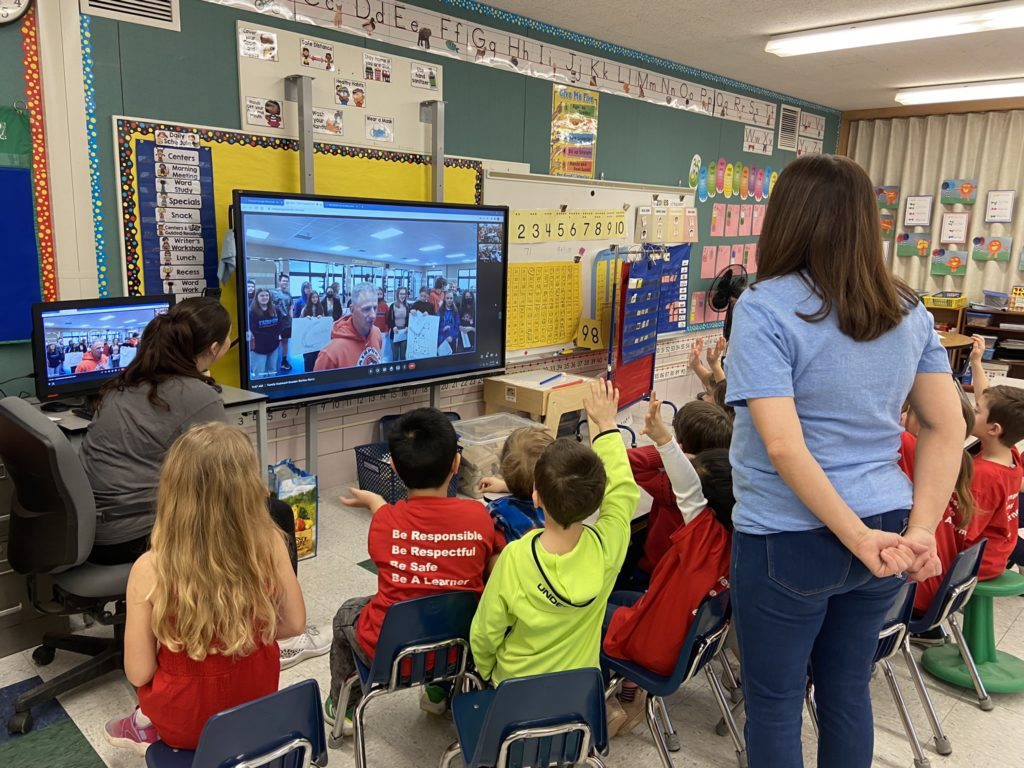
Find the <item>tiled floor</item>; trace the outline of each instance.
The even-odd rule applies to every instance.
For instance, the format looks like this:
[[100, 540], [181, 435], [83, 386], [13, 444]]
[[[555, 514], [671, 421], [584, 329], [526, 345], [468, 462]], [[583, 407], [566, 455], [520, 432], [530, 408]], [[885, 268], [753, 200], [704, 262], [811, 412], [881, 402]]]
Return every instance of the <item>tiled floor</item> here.
[[[1024, 695], [1010, 696], [993, 695], [997, 707], [991, 712], [980, 712], [973, 695], [927, 678], [930, 691], [955, 752], [942, 758], [931, 747], [927, 722], [902, 659], [895, 659], [894, 666], [919, 733], [935, 768], [1003, 768], [1020, 765], [1024, 750]], [[369, 513], [344, 508], [327, 492], [322, 495], [319, 556], [302, 563], [299, 570], [310, 618], [327, 628], [336, 609], [346, 597], [373, 593], [377, 578], [359, 564], [367, 559], [366, 542]], [[389, 695], [369, 706], [367, 717], [369, 765], [397, 768], [434, 766], [446, 746], [455, 738], [451, 722], [421, 713], [416, 692]], [[719, 715], [708, 686], [699, 678], [667, 700], [670, 712], [679, 734], [683, 750], [675, 755], [676, 765], [684, 768], [731, 767], [736, 765], [730, 739], [714, 734]], [[61, 704], [106, 765], [115, 768], [139, 768], [145, 762], [132, 753], [111, 749], [101, 737], [104, 720], [130, 711], [135, 703], [134, 691], [121, 674], [111, 674], [95, 684], [62, 697]], [[872, 684], [876, 724], [875, 765], [887, 768], [907, 768], [914, 763], [883, 676], [878, 674]], [[632, 734], [614, 739], [606, 762], [609, 768], [641, 768], [661, 765], [648, 733], [639, 726]], [[1024, 597], [997, 600], [996, 621], [1000, 648], [1024, 657]], [[48, 678], [68, 667], [76, 658], [62, 652], [49, 667], [35, 668], [28, 651], [0, 660], [0, 688], [37, 675]], [[19, 754], [17, 736], [1, 749], [5, 765], [58, 765], [70, 768], [95, 765], [93, 756], [42, 762]], [[282, 686], [313, 676], [325, 691], [330, 681], [326, 655], [283, 672]], [[351, 742], [330, 754], [330, 766], [353, 766]], [[814, 739], [807, 725], [804, 740], [806, 764], [814, 765]]]

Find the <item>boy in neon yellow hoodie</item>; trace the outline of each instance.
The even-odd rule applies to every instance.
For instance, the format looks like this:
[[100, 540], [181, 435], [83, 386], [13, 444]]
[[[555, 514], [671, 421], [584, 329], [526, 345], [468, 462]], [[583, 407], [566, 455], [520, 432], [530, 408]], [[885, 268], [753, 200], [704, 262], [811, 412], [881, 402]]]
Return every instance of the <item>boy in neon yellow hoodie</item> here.
[[[480, 676], [496, 685], [508, 678], [599, 666], [601, 632], [608, 598], [625, 556], [630, 534], [630, 522], [640, 497], [615, 420], [620, 393], [607, 381], [592, 383], [592, 396], [584, 405], [598, 433], [592, 449], [571, 440], [558, 439], [545, 450], [536, 464], [534, 503], [543, 510], [548, 524], [509, 544], [503, 551], [487, 583], [472, 625], [469, 641]], [[582, 522], [600, 505], [600, 515], [593, 527]]]

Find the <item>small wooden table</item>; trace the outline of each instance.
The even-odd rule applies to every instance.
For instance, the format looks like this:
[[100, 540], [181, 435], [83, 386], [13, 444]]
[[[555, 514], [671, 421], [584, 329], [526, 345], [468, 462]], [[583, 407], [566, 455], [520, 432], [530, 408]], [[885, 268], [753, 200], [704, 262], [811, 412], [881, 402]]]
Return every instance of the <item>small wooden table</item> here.
[[939, 331], [940, 344], [947, 349], [960, 349], [972, 346], [973, 342], [971, 337], [961, 334], [953, 332], [947, 332]]

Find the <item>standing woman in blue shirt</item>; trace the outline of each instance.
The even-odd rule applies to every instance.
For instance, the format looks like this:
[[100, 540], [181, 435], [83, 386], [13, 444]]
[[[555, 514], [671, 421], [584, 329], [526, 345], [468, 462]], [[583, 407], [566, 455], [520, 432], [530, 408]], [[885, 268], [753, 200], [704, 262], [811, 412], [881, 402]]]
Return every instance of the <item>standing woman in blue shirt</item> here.
[[[857, 164], [840, 156], [816, 155], [801, 157], [786, 167], [772, 193], [759, 246], [759, 280], [736, 304], [730, 345], [727, 401], [736, 411], [731, 452], [735, 497], [731, 579], [746, 701], [749, 768], [798, 768], [803, 765], [801, 745], [802, 702], [809, 665], [813, 673], [819, 717], [818, 767], [869, 768], [872, 762], [873, 728], [869, 684], [878, 631], [906, 576], [921, 580], [940, 573], [933, 534], [953, 490], [965, 430], [947, 357], [938, 341], [931, 318], [910, 288], [888, 272], [881, 251], [879, 221], [871, 180]], [[907, 397], [922, 419], [914, 487], [897, 466], [900, 407]]]

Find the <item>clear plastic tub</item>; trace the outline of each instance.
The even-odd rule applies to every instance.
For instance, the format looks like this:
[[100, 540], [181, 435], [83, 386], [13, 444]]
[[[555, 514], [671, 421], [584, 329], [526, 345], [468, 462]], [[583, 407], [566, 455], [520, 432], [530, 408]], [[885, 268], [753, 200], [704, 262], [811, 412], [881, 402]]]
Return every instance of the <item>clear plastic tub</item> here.
[[487, 475], [500, 475], [500, 454], [506, 439], [515, 430], [524, 427], [544, 428], [541, 424], [512, 413], [499, 413], [453, 423], [463, 452], [459, 477], [459, 493], [472, 498], [482, 497], [477, 488], [480, 479]]

